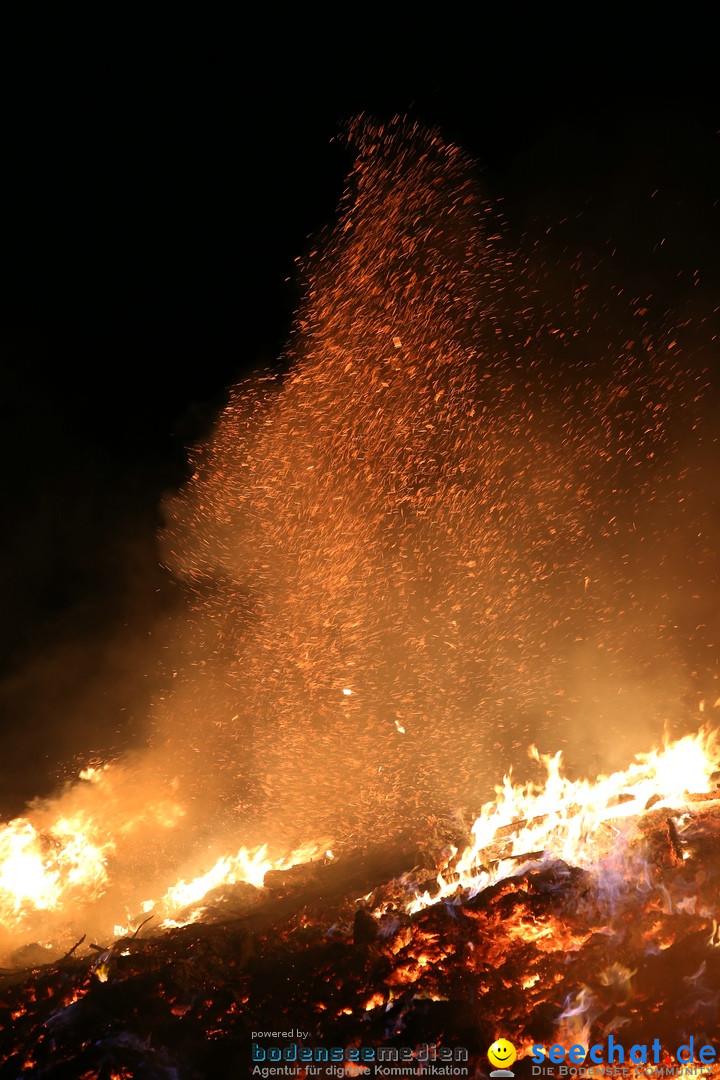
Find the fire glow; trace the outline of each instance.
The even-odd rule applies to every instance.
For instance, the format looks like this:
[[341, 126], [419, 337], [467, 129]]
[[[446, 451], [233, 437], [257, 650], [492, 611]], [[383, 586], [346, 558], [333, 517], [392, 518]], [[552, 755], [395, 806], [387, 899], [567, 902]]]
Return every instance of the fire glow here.
[[[438, 875], [436, 891], [416, 897], [408, 910], [413, 911], [466, 890], [472, 895], [498, 880], [519, 872], [527, 864], [526, 853], [539, 853], [587, 870], [600, 865], [606, 889], [622, 866], [611, 866], [623, 837], [621, 823], [637, 817], [647, 808], [678, 810], [688, 795], [712, 794], [718, 785], [712, 780], [720, 767], [720, 747], [716, 729], [702, 728], [696, 736], [687, 736], [662, 749], [640, 755], [628, 769], [593, 781], [571, 781], [562, 775], [560, 753], [542, 757], [533, 747], [532, 756], [544, 765], [548, 775], [544, 784], [513, 785], [508, 775], [497, 791], [497, 802], [487, 804], [472, 826], [473, 842], [459, 854], [452, 849], [447, 866]], [[487, 855], [495, 847], [492, 871], [486, 867]]]
[[[353, 128], [358, 155], [339, 222], [304, 266], [306, 292], [287, 374], [263, 376], [234, 390], [207, 444], [192, 452], [193, 476], [164, 506], [163, 557], [194, 599], [179, 638], [171, 691], [153, 705], [147, 750], [83, 770], [79, 782], [0, 828], [0, 951], [6, 964], [34, 970], [54, 1001], [48, 1019], [35, 1022], [32, 987], [8, 991], [9, 1011], [34, 1049], [52, 1056], [57, 1040], [100, 1003], [123, 1004], [142, 1030], [131, 983], [146, 962], [157, 976], [152, 995], [170, 1048], [184, 1019], [205, 1047], [243, 1024], [272, 1030], [281, 1014], [315, 1037], [355, 1038], [351, 1023], [390, 1042], [434, 1020], [433, 1038], [444, 1038], [456, 1012], [475, 1041], [511, 1037], [522, 1061], [534, 1045], [591, 1045], [591, 1038], [636, 1023], [659, 966], [687, 962], [678, 996], [666, 986], [661, 1008], [705, 1021], [717, 1011], [718, 872], [697, 855], [715, 828], [720, 743], [709, 707], [700, 731], [656, 745], [664, 718], [687, 731], [687, 701], [711, 694], [673, 663], [666, 536], [704, 523], [678, 445], [695, 437], [703, 378], [686, 363], [674, 334], [649, 330], [642, 299], [606, 289], [596, 312], [583, 283], [564, 310], [540, 296], [546, 268], [510, 258], [463, 154], [438, 136], [399, 123]], [[574, 777], [593, 759], [589, 780], [566, 776], [561, 753], [531, 752], [536, 779], [519, 782], [516, 753], [531, 741], [568, 751]], [[95, 1040], [122, 1057], [124, 1035], [107, 1023]], [[133, 1048], [140, 1062], [159, 1031], [151, 1016]], [[74, 971], [74, 986], [57, 988], [49, 962]], [[78, 1024], [81, 1051], [92, 1041]]]
[[[409, 876], [405, 879], [407, 912], [412, 914], [440, 901], [471, 897], [499, 880], [519, 874], [533, 861], [556, 860], [587, 870], [595, 869], [606, 890], [630, 871], [623, 861], [629, 826], [648, 809], [681, 811], [689, 796], [715, 796], [715, 778], [720, 766], [720, 745], [716, 731], [704, 726], [698, 733], [638, 757], [626, 770], [593, 780], [572, 781], [562, 775], [561, 754], [541, 757], [534, 748], [530, 754], [544, 765], [547, 775], [544, 784], [515, 784], [506, 776], [494, 802], [486, 804], [472, 826], [472, 842], [460, 852], [453, 846], [440, 854], [441, 866], [433, 889], [417, 893]], [[26, 817], [10, 822], [0, 830], [0, 923], [22, 942], [25, 926], [36, 926], [33, 916], [89, 906], [113, 888], [110, 865], [117, 841], [99, 842], [106, 828], [100, 815], [96, 821], [86, 814], [72, 821], [62, 817], [40, 831]], [[267, 871], [283, 871], [312, 860], [332, 856], [319, 842], [272, 858], [266, 845], [221, 856], [208, 871], [170, 885], [160, 897], [143, 900], [135, 924], [151, 913], [163, 929], [185, 925], [203, 916], [202, 900], [215, 888], [245, 883], [262, 890]], [[133, 821], [132, 828], [141, 831], [158, 822], [160, 803]], [[114, 922], [112, 936], [132, 935], [137, 926]], [[84, 775], [101, 785], [108, 770]], [[166, 824], [183, 818], [178, 806]], [[133, 843], [126, 827], [123, 842]]]
[[[282, 871], [323, 854], [314, 843], [271, 859], [267, 844], [220, 856], [211, 868], [188, 881], [181, 879], [170, 885], [162, 895], [138, 903], [133, 924], [125, 924], [129, 911], [115, 911], [115, 922], [98, 923], [92, 912], [93, 905], [118, 886], [112, 879], [114, 853], [124, 848], [124, 856], [143, 832], [159, 825], [170, 831], [185, 817], [180, 804], [149, 800], [145, 811], [124, 822], [113, 839], [100, 840], [108, 834], [109, 818], [101, 800], [94, 814], [83, 812], [70, 819], [62, 816], [39, 827], [28, 818], [17, 819], [0, 828], [0, 925], [3, 929], [3, 946], [6, 951], [33, 940], [33, 933], [46, 943], [49, 959], [67, 942], [78, 919], [85, 919], [101, 934], [117, 937], [131, 934], [150, 916], [165, 930], [198, 919], [203, 911], [196, 906], [213, 889], [243, 882], [260, 889], [268, 870]], [[111, 766], [103, 770], [84, 770], [83, 779], [89, 779], [101, 789], [113, 787], [114, 778]], [[182, 921], [178, 921], [179, 914], [191, 907], [195, 910]]]

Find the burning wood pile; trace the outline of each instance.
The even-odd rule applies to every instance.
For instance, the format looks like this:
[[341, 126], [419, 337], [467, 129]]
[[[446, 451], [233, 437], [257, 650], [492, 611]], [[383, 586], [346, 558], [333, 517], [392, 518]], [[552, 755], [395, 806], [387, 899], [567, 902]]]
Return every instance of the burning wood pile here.
[[[463, 846], [437, 823], [423, 837], [399, 836], [379, 846], [266, 873], [262, 888], [247, 882], [218, 886], [202, 898], [202, 919], [158, 935], [148, 922], [111, 943], [84, 940], [53, 965], [3, 971], [0, 983], [0, 1077], [45, 1077], [89, 1080], [277, 1075], [378, 1075], [423, 1075], [448, 1075], [487, 1076], [487, 1049], [499, 1036], [511, 1040], [517, 1052], [516, 1076], [529, 1075], [550, 1048], [623, 1043], [625, 1075], [647, 1075], [651, 1064], [632, 1063], [627, 1049], [658, 1040], [663, 1050], [652, 1068], [676, 1064], [675, 1049], [694, 1039], [693, 1050], [714, 1040], [720, 1006], [720, 799], [717, 792], [717, 740], [705, 730], [594, 784], [572, 783], [561, 776], [558, 758], [545, 761], [549, 777], [543, 789], [504, 782], [496, 803], [483, 808]], [[391, 1074], [375, 1062], [361, 1067], [360, 1047], [399, 1051]], [[344, 1055], [340, 1065], [323, 1062], [323, 1048]], [[695, 1062], [699, 1075], [717, 1075], [717, 1065]], [[443, 1065], [442, 1052], [455, 1054], [453, 1065]], [[416, 1060], [402, 1061], [412, 1047]]]

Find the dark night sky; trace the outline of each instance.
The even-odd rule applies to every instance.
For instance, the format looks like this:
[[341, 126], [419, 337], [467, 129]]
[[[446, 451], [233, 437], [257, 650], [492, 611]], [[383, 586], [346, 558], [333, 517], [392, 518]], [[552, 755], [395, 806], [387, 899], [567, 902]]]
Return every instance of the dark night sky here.
[[249, 41], [242, 26], [201, 25], [138, 26], [39, 24], [13, 44], [6, 114], [4, 255], [9, 279], [2, 322], [4, 517], [1, 566], [0, 689], [1, 812], [15, 812], [26, 797], [49, 790], [59, 764], [91, 752], [119, 749], [140, 737], [149, 698], [164, 683], [163, 649], [169, 619], [181, 616], [184, 597], [159, 565], [155, 539], [161, 497], [185, 476], [184, 446], [203, 435], [234, 378], [278, 356], [289, 330], [297, 292], [287, 280], [310, 235], [332, 218], [349, 160], [333, 137], [343, 121], [362, 109], [386, 117], [399, 110], [435, 124], [479, 160], [489, 196], [501, 198], [513, 242], [570, 218], [557, 244], [604, 252], [612, 242], [622, 275], [669, 307], [687, 302], [693, 270], [701, 271], [695, 296], [711, 307], [719, 282], [720, 114], [709, 26], [673, 27], [650, 36], [642, 27], [599, 27], [597, 33], [526, 25], [510, 11], [505, 25], [429, 27], [419, 48], [397, 27], [369, 25], [351, 57], [343, 34], [332, 45], [309, 44], [277, 16], [278, 25]]

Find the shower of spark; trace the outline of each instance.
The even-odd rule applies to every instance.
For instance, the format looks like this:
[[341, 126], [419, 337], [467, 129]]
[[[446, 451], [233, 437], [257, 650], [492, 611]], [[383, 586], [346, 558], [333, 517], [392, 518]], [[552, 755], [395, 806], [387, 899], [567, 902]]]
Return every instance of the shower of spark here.
[[357, 155], [337, 226], [312, 251], [303, 269], [306, 294], [289, 354], [290, 375], [237, 389], [209, 444], [195, 453], [193, 480], [168, 507], [167, 543], [173, 567], [201, 589], [195, 638], [207, 651], [168, 708], [190, 760], [208, 762], [215, 787], [236, 796], [238, 780], [254, 808], [263, 807], [267, 826], [303, 836], [311, 821], [317, 831], [366, 829], [416, 814], [419, 806], [446, 809], [482, 795], [506, 763], [539, 737], [551, 747], [577, 742], [581, 759], [600, 753], [610, 729], [619, 735], [631, 720], [638, 740], [624, 744], [622, 758], [660, 735], [667, 700], [679, 691], [657, 601], [661, 572], [653, 546], [667, 534], [684, 481], [668, 427], [692, 411], [700, 380], [682, 367], [676, 343], [651, 335], [640, 300], [609, 294], [593, 312], [580, 276], [555, 304], [541, 300], [544, 269], [505, 251], [495, 211], [479, 194], [471, 162], [437, 135], [398, 122], [382, 128], [358, 122], [349, 134]]

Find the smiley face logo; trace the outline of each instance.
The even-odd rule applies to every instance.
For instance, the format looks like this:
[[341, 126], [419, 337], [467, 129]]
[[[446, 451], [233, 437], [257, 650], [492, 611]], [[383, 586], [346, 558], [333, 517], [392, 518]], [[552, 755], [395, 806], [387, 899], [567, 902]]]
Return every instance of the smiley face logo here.
[[508, 1039], [500, 1038], [493, 1043], [490, 1047], [487, 1055], [491, 1065], [499, 1069], [509, 1069], [516, 1060], [517, 1054], [514, 1046]]

